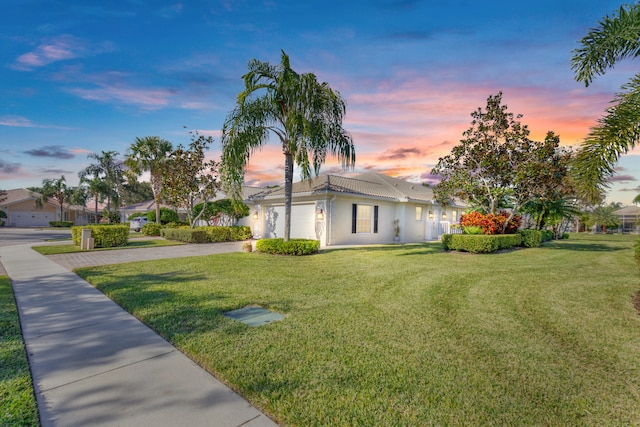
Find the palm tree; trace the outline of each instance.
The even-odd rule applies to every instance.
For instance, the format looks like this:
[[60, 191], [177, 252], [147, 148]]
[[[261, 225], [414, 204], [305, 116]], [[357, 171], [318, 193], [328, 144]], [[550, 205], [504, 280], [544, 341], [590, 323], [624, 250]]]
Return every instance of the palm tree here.
[[[119, 153], [115, 151], [102, 151], [101, 154], [92, 153], [87, 156], [96, 160], [96, 162], [88, 166], [78, 174], [82, 182], [89, 183], [90, 191], [96, 198], [96, 222], [97, 220], [97, 207], [98, 199], [102, 200], [107, 199], [107, 210], [109, 214], [111, 213], [111, 202], [113, 201], [117, 208], [119, 197], [118, 189], [122, 183], [123, 177], [122, 163], [117, 158]], [[110, 223], [110, 215], [108, 216]]]
[[614, 204], [606, 206], [601, 206], [593, 210], [591, 214], [591, 219], [596, 225], [600, 225], [603, 234], [605, 234], [608, 227], [617, 227], [620, 223], [620, 219], [616, 214], [612, 213], [620, 208]]
[[49, 198], [54, 198], [59, 203], [60, 209], [60, 221], [64, 221], [63, 212], [64, 203], [70, 199], [71, 194], [68, 189], [64, 175], [57, 179], [44, 179], [42, 183], [43, 184], [41, 192], [41, 199], [36, 201], [37, 206], [42, 206], [47, 202]]
[[[578, 153], [575, 164], [575, 169], [578, 179], [584, 186], [582, 190], [586, 198], [594, 203], [601, 200], [608, 185], [607, 180], [614, 172], [614, 167], [619, 157], [635, 147], [640, 137], [640, 74], [636, 74], [631, 80], [621, 87], [622, 91], [616, 95], [613, 101], [614, 105], [606, 110], [606, 115], [599, 119], [597, 123], [591, 130]], [[618, 12], [604, 18], [581, 41], [581, 47], [573, 51], [572, 66], [576, 80], [588, 86], [597, 75], [602, 75], [619, 61], [623, 59], [640, 55], [640, 2], [632, 5], [621, 6]]]
[[222, 131], [222, 180], [226, 190], [234, 199], [239, 200], [246, 166], [253, 152], [268, 142], [270, 134], [275, 134], [281, 144], [285, 160], [285, 216], [284, 241], [289, 240], [293, 173], [294, 162], [300, 167], [303, 179], [310, 177], [312, 165], [317, 176], [328, 152], [335, 155], [341, 160], [343, 167], [352, 167], [355, 162], [355, 150], [352, 138], [342, 127], [343, 117], [346, 111], [345, 103], [338, 92], [331, 89], [327, 82], [319, 83], [313, 73], [298, 74], [290, 66], [289, 57], [282, 51], [280, 64], [274, 65], [253, 59], [248, 64], [248, 73], [243, 76], [245, 88], [237, 97], [237, 105], [226, 118]]
[[156, 209], [156, 223], [160, 224], [160, 208], [162, 189], [162, 178], [163, 168], [173, 148], [171, 143], [156, 136], [151, 136], [142, 138], [136, 137], [135, 142], [129, 147], [129, 152], [126, 156], [125, 163], [130, 169], [134, 173], [138, 175], [145, 171], [150, 171], [150, 177]]

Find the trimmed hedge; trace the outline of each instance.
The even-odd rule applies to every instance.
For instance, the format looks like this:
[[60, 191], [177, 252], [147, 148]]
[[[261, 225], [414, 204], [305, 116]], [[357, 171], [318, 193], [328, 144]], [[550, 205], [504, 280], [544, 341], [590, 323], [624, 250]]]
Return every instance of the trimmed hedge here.
[[204, 230], [200, 229], [180, 228], [163, 228], [161, 231], [161, 236], [167, 239], [172, 240], [179, 241], [187, 243], [207, 243], [207, 234]]
[[554, 234], [553, 231], [549, 230], [541, 230], [542, 236], [542, 242], [550, 241], [554, 238]]
[[219, 226], [204, 226], [197, 228], [203, 230], [206, 234], [206, 238], [207, 242], [213, 243], [222, 242], [226, 242], [231, 240], [231, 236], [230, 232], [229, 227]]
[[485, 235], [446, 234], [442, 236], [442, 242], [444, 250], [455, 250], [473, 253], [491, 253], [501, 249], [508, 249], [522, 245], [522, 238], [520, 234]]
[[110, 247], [125, 246], [128, 244], [129, 228], [128, 226], [119, 224], [113, 225], [89, 224], [91, 225], [77, 226], [71, 227], [72, 235], [72, 240], [75, 245], [80, 246], [81, 240], [82, 229], [91, 229], [91, 234], [94, 239], [95, 247], [100, 247], [105, 248]]
[[50, 221], [49, 223], [50, 227], [71, 227], [73, 226], [73, 222], [71, 221]]
[[256, 250], [259, 252], [281, 255], [297, 255], [295, 256], [315, 254], [319, 252], [320, 244], [319, 240], [299, 239], [292, 239], [286, 242], [281, 238], [268, 238], [264, 239], [261, 239], [256, 242]]
[[519, 230], [519, 233], [522, 237], [522, 246], [529, 248], [540, 247], [542, 240], [542, 232], [538, 230], [529, 229]]
[[250, 226], [230, 226], [230, 237], [231, 241], [238, 241], [247, 240], [252, 238], [252, 232]]
[[163, 227], [161, 225], [154, 222], [147, 222], [142, 226], [141, 230], [142, 234], [146, 235], [147, 236], [159, 236], [161, 235], [161, 231]]

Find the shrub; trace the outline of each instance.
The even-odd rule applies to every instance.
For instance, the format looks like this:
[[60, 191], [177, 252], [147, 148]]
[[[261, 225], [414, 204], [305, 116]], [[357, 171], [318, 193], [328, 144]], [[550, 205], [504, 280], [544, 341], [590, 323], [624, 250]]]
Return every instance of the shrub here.
[[173, 221], [163, 225], [166, 228], [179, 228], [186, 227], [190, 228], [189, 225], [189, 223], [185, 221]]
[[[175, 210], [161, 206], [160, 211], [160, 223], [165, 224], [171, 222], [178, 222], [179, 218], [178, 214]], [[148, 221], [152, 222], [156, 222], [156, 214], [155, 210], [146, 214]]]
[[126, 246], [128, 242], [129, 231], [129, 227], [118, 224], [113, 225], [91, 224], [92, 225], [77, 226], [71, 227], [72, 235], [73, 244], [80, 246], [81, 240], [82, 229], [91, 229], [93, 238], [94, 238], [95, 247], [101, 247], [103, 248], [121, 246]]
[[456, 234], [454, 235], [443, 235], [443, 246], [446, 246], [446, 250], [455, 250], [473, 253], [491, 253], [501, 249], [507, 249], [521, 245], [522, 239], [520, 234], [500, 235], [474, 235]]
[[71, 227], [73, 226], [73, 222], [71, 221], [50, 221], [49, 223], [50, 227]]
[[467, 226], [462, 226], [463, 235], [464, 234], [475, 235], [484, 234], [483, 230], [481, 226], [469, 225]]
[[230, 241], [239, 241], [251, 239], [252, 235], [251, 228], [248, 226], [231, 226], [230, 229]]
[[519, 230], [519, 233], [522, 237], [522, 246], [529, 248], [539, 247], [541, 243], [542, 239], [542, 233], [538, 230], [529, 229]]
[[441, 240], [442, 238], [442, 245], [444, 250], [447, 251], [451, 250], [452, 249], [451, 244], [451, 239], [453, 235], [451, 234], [443, 234]]
[[553, 239], [554, 235], [553, 231], [549, 230], [541, 230], [542, 236], [542, 242], [544, 242], [549, 241]]
[[319, 251], [320, 243], [318, 240], [298, 239], [292, 239], [286, 242], [284, 242], [282, 238], [269, 238], [265, 239], [261, 239], [256, 242], [256, 250], [259, 252], [282, 255], [308, 255], [316, 253]]
[[562, 239], [566, 240], [569, 239], [569, 233], [565, 233], [567, 232], [563, 233], [562, 238]]
[[207, 234], [204, 230], [200, 229], [182, 228], [162, 228], [161, 231], [161, 236], [169, 240], [173, 240], [188, 243], [207, 243]]
[[148, 222], [142, 226], [141, 230], [142, 234], [149, 236], [160, 236], [161, 230], [163, 228], [162, 225], [158, 224], [154, 222]]
[[207, 240], [208, 242], [213, 243], [231, 241], [231, 235], [229, 227], [223, 226], [203, 226], [198, 228], [203, 230], [206, 232]]
[[[505, 228], [504, 233], [502, 232], [505, 223], [509, 216], [509, 212], [501, 211], [497, 214], [484, 214], [474, 211], [467, 214], [461, 215], [460, 224], [464, 229], [470, 227], [478, 227], [482, 230], [483, 234], [491, 235], [496, 234], [512, 234], [517, 232], [521, 221], [521, 215], [514, 215]], [[470, 235], [474, 233], [466, 233]]]

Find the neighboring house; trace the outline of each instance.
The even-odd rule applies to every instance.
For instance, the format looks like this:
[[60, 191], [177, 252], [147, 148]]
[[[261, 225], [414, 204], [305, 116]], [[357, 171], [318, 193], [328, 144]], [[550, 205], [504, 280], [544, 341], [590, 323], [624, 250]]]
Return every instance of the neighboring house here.
[[[417, 183], [413, 183], [370, 171], [352, 178], [332, 175], [324, 175], [293, 184], [290, 238], [320, 239], [321, 246], [365, 244], [383, 244], [397, 241], [405, 243], [439, 239], [443, 233], [449, 233], [451, 224], [458, 222], [466, 207], [455, 203], [445, 207], [435, 202], [432, 189]], [[265, 190], [245, 199], [252, 213], [242, 221], [252, 227], [254, 237], [284, 237], [284, 187], [271, 190]], [[400, 229], [396, 239], [396, 223]]]
[[49, 221], [71, 221], [76, 225], [82, 225], [88, 223], [88, 216], [83, 212], [81, 207], [70, 206], [65, 204], [63, 218], [60, 218], [60, 207], [56, 200], [50, 198], [47, 203], [37, 207], [36, 200], [42, 199], [40, 194], [26, 189], [14, 189], [8, 190], [4, 201], [0, 202], [0, 209], [4, 211], [7, 215], [5, 222], [7, 226], [22, 227], [36, 227], [49, 226]]
[[637, 233], [640, 229], [638, 222], [640, 218], [640, 207], [636, 206], [629, 206], [615, 211], [612, 213], [621, 219], [620, 228], [622, 232], [628, 232]]

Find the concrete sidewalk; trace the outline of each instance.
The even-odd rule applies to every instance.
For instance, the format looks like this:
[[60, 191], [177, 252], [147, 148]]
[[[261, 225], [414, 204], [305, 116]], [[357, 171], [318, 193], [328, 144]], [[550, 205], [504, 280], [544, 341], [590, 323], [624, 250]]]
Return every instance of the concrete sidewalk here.
[[0, 259], [13, 284], [32, 373], [42, 426], [174, 426], [179, 425], [202, 426], [277, 426], [274, 422], [197, 365], [171, 345], [86, 282], [60, 265], [30, 249], [33, 243], [0, 247]]

